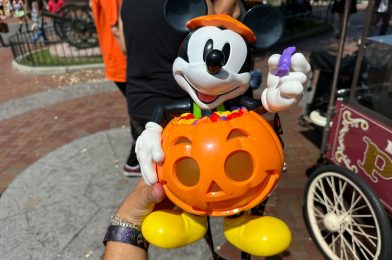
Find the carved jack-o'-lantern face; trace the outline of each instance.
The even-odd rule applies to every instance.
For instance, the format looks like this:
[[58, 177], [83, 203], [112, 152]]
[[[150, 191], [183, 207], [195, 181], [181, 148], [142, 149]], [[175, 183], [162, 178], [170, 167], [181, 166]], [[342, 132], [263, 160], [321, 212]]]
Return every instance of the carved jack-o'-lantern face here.
[[166, 156], [164, 162], [157, 167], [158, 179], [162, 184], [169, 199], [183, 210], [200, 215], [224, 216], [233, 215], [241, 211], [246, 210], [257, 205], [266, 198], [276, 185], [280, 177], [283, 163], [283, 154], [280, 141], [269, 124], [253, 111], [227, 121], [212, 122], [194, 125], [185, 124], [178, 124], [178, 119], [173, 119], [165, 128], [162, 135], [162, 146]]

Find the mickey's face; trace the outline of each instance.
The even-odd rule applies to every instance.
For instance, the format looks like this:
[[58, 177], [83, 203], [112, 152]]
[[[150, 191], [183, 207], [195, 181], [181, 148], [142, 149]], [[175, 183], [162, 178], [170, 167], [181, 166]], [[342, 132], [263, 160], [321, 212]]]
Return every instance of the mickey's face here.
[[191, 97], [196, 104], [202, 109], [214, 109], [225, 101], [236, 97], [244, 93], [247, 89], [249, 85], [250, 76], [249, 72], [250, 60], [249, 50], [245, 41], [238, 33], [228, 29], [223, 29], [213, 26], [200, 27], [195, 31], [190, 33], [183, 43], [179, 51], [179, 57], [174, 61], [173, 68], [173, 73], [177, 82]]

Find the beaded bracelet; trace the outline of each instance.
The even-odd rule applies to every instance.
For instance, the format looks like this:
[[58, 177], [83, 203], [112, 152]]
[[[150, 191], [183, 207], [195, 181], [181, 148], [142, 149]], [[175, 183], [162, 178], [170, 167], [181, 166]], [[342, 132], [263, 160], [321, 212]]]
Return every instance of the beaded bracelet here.
[[141, 230], [140, 226], [132, 223], [127, 222], [123, 219], [116, 216], [111, 216], [110, 221], [111, 221], [111, 225], [118, 225], [128, 227], [134, 228], [140, 230]]
[[119, 242], [136, 246], [143, 249], [147, 252], [149, 244], [144, 237], [139, 226], [125, 221], [122, 219], [112, 215], [111, 220], [111, 224], [108, 228], [103, 241], [104, 245], [109, 241]]

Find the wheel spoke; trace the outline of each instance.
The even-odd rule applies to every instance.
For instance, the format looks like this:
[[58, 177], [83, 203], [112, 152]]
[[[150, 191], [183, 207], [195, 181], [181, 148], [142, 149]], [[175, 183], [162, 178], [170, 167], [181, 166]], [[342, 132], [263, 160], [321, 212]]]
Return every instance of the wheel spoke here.
[[368, 205], [365, 204], [363, 205], [352, 209], [352, 211], [356, 211], [366, 208], [368, 208]]
[[[336, 250], [335, 243], [332, 243], [332, 250], [335, 254]], [[333, 240], [335, 240], [335, 236], [333, 233], [332, 236]], [[331, 245], [331, 244], [330, 243], [330, 245]]]
[[[368, 237], [368, 232], [365, 232], [362, 228], [361, 226], [357, 225], [357, 224], [354, 220], [354, 224], [352, 224], [352, 227], [356, 227], [359, 231], [361, 234], [365, 234], [362, 236]], [[370, 241], [374, 247], [375, 246], [376, 248], [376, 244], [373, 241], [369, 239], [369, 243]], [[378, 239], [378, 237], [371, 236], [375, 238], [373, 239], [377, 241]], [[354, 232], [354, 229], [351, 230]], [[356, 232], [358, 232], [357, 230]]]
[[338, 240], [339, 236], [336, 236], [336, 238], [334, 233], [332, 233], [332, 240], [330, 244], [329, 243], [329, 247], [331, 247], [331, 244], [334, 249], [333, 251], [335, 252], [336, 248], [335, 247], [335, 242]]
[[[356, 252], [356, 247], [353, 240], [354, 236], [351, 236], [352, 240], [351, 239], [352, 243], [351, 244], [349, 243], [342, 233], [339, 233], [341, 240], [345, 246], [344, 248], [348, 248], [354, 257], [355, 259], [359, 259], [359, 258]], [[365, 259], [368, 259], [367, 255], [363, 252], [362, 251], [363, 256], [367, 258]], [[345, 253], [346, 259], [349, 259], [347, 255]], [[345, 249], [344, 251], [347, 253], [347, 252]]]
[[335, 181], [334, 183], [335, 178], [331, 177], [330, 178], [326, 178], [327, 183], [328, 183], [332, 190], [333, 200], [333, 206], [334, 204], [336, 208], [337, 202], [337, 197], [336, 192], [334, 186], [335, 188]]
[[[354, 202], [353, 201], [348, 211], [349, 212], [351, 213], [357, 204], [358, 202], [362, 200], [362, 198], [359, 194], [358, 197]], [[355, 195], [355, 192], [353, 192], [353, 199]]]
[[346, 183], [348, 182], [344, 182], [342, 186], [342, 181], [343, 180], [339, 179], [339, 189], [340, 187], [339, 194], [339, 202], [342, 207], [342, 211], [343, 209], [345, 213], [347, 211], [344, 205], [344, 200], [343, 196], [346, 188], [348, 184]]
[[[338, 180], [339, 186], [339, 190], [336, 190], [335, 188], [336, 186], [334, 177], [329, 177], [331, 178], [326, 179], [327, 182], [331, 188], [332, 189], [333, 201], [334, 208], [336, 212], [334, 213], [339, 214], [345, 211], [345, 208], [343, 204], [343, 201], [341, 189], [342, 188], [340, 179]], [[339, 211], [339, 207], [340, 205], [340, 209]]]
[[322, 218], [320, 219], [324, 218], [325, 214], [318, 208], [314, 207], [315, 215], [317, 217]]
[[[339, 258], [342, 259], [343, 253], [343, 249], [342, 242], [340, 242], [340, 251]], [[339, 233], [338, 238], [341, 238], [339, 240], [341, 241], [342, 240], [341, 237], [341, 233]]]
[[354, 206], [354, 202], [356, 195], [356, 190], [353, 190], [351, 197], [351, 200], [350, 205], [351, 205], [348, 211], [349, 212], [351, 213], [353, 207], [354, 208], [353, 204]]
[[[322, 196], [322, 194], [319, 194], [316, 190], [314, 194], [317, 199], [317, 203], [318, 202], [323, 205], [326, 209], [327, 214], [328, 213], [332, 211], [332, 206], [320, 196]], [[322, 190], [318, 191], [321, 192], [321, 191]]]
[[347, 243], [345, 238], [342, 233], [339, 233], [341, 243], [340, 245], [344, 254], [345, 258], [343, 259], [348, 259], [347, 251], [346, 248], [345, 243]]
[[[362, 231], [352, 230], [352, 234], [353, 233], [366, 237], [370, 242], [370, 239], [377, 240], [377, 237], [375, 236], [370, 235], [366, 233], [360, 232]], [[372, 245], [376, 246], [375, 244]]]
[[326, 240], [328, 240], [326, 239], [330, 236], [328, 235], [332, 235], [332, 239], [334, 239], [334, 234], [333, 233], [328, 231], [326, 235], [323, 236], [323, 239]]
[[[369, 255], [374, 259], [374, 254], [369, 250], [371, 249], [368, 249], [366, 245], [364, 245], [362, 241], [361, 241], [356, 237], [355, 237], [353, 233], [352, 233], [348, 230], [347, 230], [352, 237], [353, 237], [354, 243], [358, 245], [359, 249], [365, 257], [368, 254]], [[364, 250], [368, 253], [366, 255], [366, 253], [362, 250]], [[373, 245], [372, 241], [368, 240], [372, 243]]]
[[[354, 243], [354, 238], [355, 237], [351, 236], [351, 244], [353, 248], [353, 252], [354, 256], [357, 256], [355, 242]], [[350, 231], [354, 232], [352, 231], [354, 231], [353, 225], [350, 225], [349, 227]]]
[[360, 215], [351, 215], [351, 217], [356, 218], [373, 218], [373, 215], [369, 214], [371, 215], [366, 215], [362, 214]]
[[318, 182], [317, 185], [321, 192], [323, 197], [322, 198], [324, 202], [325, 205], [329, 207], [327, 207], [327, 212], [330, 213], [328, 212], [333, 212], [334, 210], [334, 205], [330, 199], [329, 198], [325, 191], [324, 184], [322, 182]]
[[376, 226], [374, 225], [361, 224], [354, 222], [355, 224], [355, 226], [366, 228], [371, 229], [376, 229]]
[[[322, 199], [318, 196], [317, 196], [313, 199], [316, 203], [317, 202], [321, 204], [325, 204], [325, 202], [321, 200]], [[319, 194], [314, 194], [317, 195]]]

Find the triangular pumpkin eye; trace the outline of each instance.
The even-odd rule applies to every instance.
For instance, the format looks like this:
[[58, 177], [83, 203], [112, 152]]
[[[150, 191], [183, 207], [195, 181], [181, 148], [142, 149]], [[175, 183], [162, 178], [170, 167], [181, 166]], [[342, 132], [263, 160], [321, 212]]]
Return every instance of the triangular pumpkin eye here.
[[227, 138], [227, 140], [228, 140], [239, 137], [247, 137], [248, 135], [247, 133], [242, 130], [238, 129], [233, 129], [229, 134]]
[[175, 141], [174, 145], [185, 144], [192, 144], [192, 142], [189, 138], [185, 137], [180, 137]]

